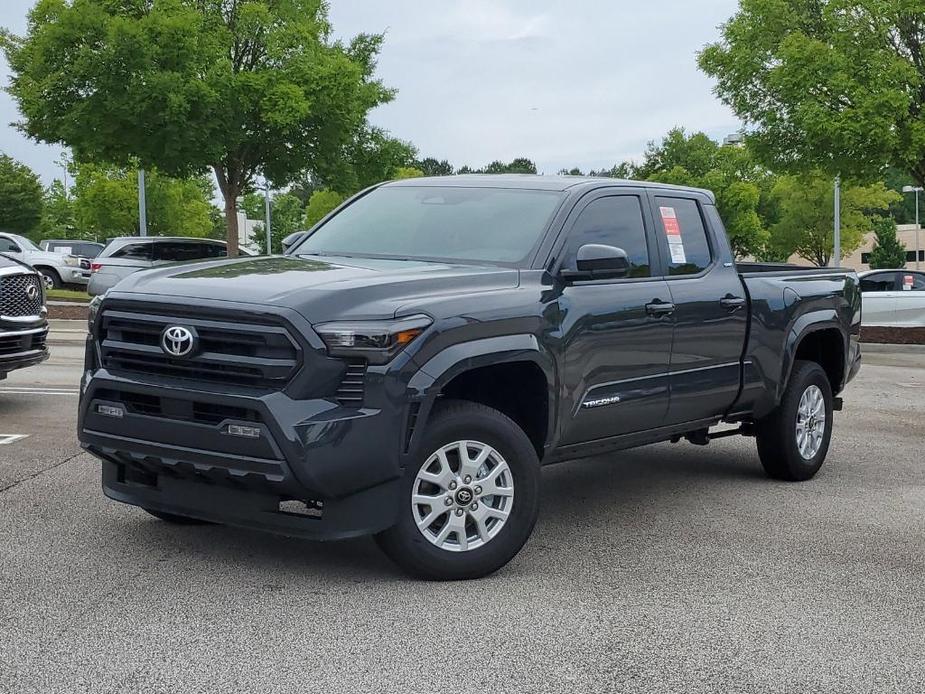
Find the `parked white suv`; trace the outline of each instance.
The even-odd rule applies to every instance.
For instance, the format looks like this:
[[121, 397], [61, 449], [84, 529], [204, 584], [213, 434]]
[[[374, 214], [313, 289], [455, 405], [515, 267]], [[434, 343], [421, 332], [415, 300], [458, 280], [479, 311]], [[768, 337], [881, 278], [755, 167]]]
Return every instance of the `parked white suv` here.
[[70, 254], [66, 254], [44, 251], [28, 239], [22, 236], [6, 232], [0, 232], [0, 252], [31, 266], [41, 274], [46, 288], [59, 288], [66, 284], [87, 285], [90, 278], [90, 266], [89, 261]]
[[859, 273], [860, 285], [862, 296], [862, 324], [872, 326], [907, 327], [925, 327], [925, 272], [901, 269], [886, 269]]

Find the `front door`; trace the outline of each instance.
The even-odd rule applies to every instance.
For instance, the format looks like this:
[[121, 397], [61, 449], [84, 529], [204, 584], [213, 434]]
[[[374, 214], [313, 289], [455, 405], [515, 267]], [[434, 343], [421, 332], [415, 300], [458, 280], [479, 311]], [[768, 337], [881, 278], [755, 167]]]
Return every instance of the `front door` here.
[[668, 406], [668, 370], [672, 338], [672, 321], [667, 283], [661, 278], [652, 277], [655, 249], [650, 247], [652, 223], [644, 192], [621, 188], [620, 194], [604, 191], [579, 204], [566, 223], [566, 235], [557, 254], [562, 260], [561, 268], [574, 270], [577, 249], [584, 244], [604, 244], [624, 249], [631, 264], [629, 276], [622, 279], [579, 281], [564, 287], [551, 308], [558, 317], [563, 408], [560, 412], [560, 445], [574, 444], [658, 427], [663, 424]]

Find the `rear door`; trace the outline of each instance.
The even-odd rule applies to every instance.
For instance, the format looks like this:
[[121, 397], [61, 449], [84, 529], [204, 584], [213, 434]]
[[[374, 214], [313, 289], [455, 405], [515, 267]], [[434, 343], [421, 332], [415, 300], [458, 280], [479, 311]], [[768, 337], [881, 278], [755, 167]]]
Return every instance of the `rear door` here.
[[901, 282], [895, 305], [895, 324], [900, 326], [917, 327], [925, 327], [925, 273], [913, 271], [903, 271], [901, 275]]
[[562, 269], [574, 269], [577, 250], [583, 244], [605, 244], [624, 249], [632, 265], [629, 278], [579, 281], [563, 287], [558, 298], [545, 313], [559, 323], [563, 411], [560, 441], [564, 446], [662, 426], [668, 406], [668, 370], [673, 322], [668, 307], [669, 295], [665, 279], [655, 276], [653, 261], [658, 251], [651, 245], [652, 223], [644, 191], [622, 188], [599, 191], [583, 198], [568, 217], [564, 238], [555, 252]]
[[670, 402], [666, 423], [673, 424], [709, 418], [723, 414], [733, 403], [739, 391], [742, 355], [748, 323], [748, 310], [743, 284], [735, 268], [723, 226], [715, 207], [697, 196], [658, 192], [651, 195], [659, 248], [672, 301], [675, 307], [673, 345], [670, 363]]

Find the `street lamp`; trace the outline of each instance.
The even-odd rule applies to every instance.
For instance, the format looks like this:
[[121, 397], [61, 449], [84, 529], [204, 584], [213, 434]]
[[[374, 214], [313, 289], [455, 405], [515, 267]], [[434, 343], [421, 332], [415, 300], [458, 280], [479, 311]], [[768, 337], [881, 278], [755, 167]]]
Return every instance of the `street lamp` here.
[[907, 185], [902, 188], [903, 193], [915, 192], [915, 223], [916, 227], [915, 234], [915, 244], [916, 248], [915, 253], [915, 269], [919, 271], [920, 255], [921, 251], [920, 250], [919, 233], [920, 229], [919, 216], [919, 193], [923, 191], [923, 187], [919, 186], [913, 186]]

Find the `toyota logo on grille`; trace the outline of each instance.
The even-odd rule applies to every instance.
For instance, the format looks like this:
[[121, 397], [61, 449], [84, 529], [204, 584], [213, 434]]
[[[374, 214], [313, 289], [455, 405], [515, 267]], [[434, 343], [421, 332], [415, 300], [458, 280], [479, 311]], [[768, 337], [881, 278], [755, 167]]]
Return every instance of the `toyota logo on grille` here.
[[39, 291], [38, 286], [34, 284], [31, 284], [26, 287], [25, 291], [27, 298], [31, 300], [35, 300], [38, 296]]
[[161, 339], [161, 344], [163, 351], [169, 355], [176, 357], [181, 357], [186, 356], [192, 352], [195, 344], [195, 337], [193, 333], [190, 329], [180, 326], [171, 326], [164, 330]]

